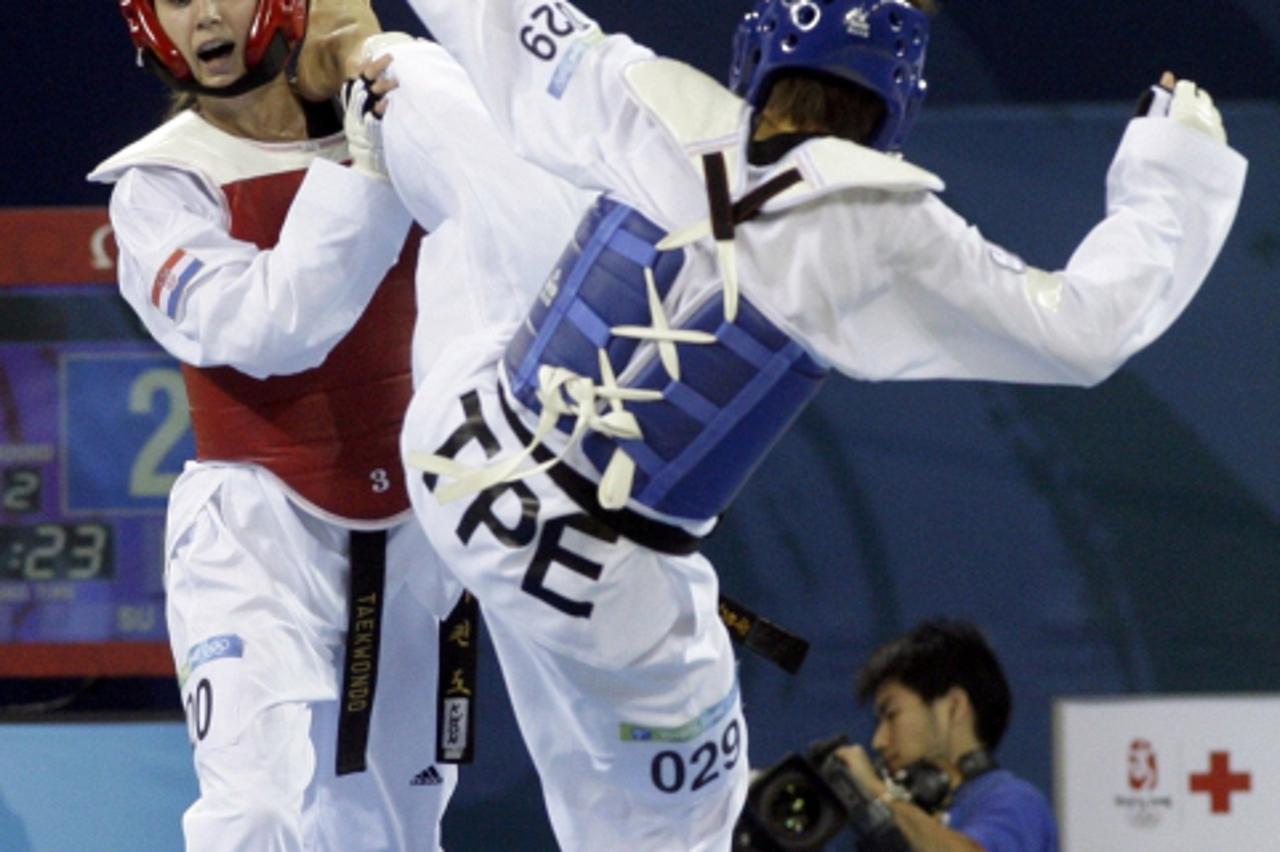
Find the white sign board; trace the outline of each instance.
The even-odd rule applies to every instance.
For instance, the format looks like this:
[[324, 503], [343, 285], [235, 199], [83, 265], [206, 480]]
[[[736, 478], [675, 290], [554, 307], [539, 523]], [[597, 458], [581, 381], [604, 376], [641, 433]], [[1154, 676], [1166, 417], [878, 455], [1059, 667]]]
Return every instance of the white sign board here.
[[1058, 700], [1055, 707], [1055, 790], [1064, 852], [1152, 852], [1212, 852], [1216, 850], [1280, 850], [1280, 695], [1172, 697]]

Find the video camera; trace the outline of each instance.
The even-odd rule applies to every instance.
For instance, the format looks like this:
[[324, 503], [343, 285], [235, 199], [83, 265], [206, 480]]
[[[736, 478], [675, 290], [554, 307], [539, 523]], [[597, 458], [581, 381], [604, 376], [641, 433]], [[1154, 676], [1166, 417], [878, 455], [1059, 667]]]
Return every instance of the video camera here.
[[[745, 809], [736, 827], [733, 847], [736, 852], [806, 852], [821, 849], [848, 824], [859, 840], [859, 849], [865, 852], [909, 852], [910, 848], [897, 825], [888, 804], [865, 794], [834, 750], [850, 741], [843, 735], [814, 744], [802, 754], [791, 754], [756, 777], [750, 784]], [[931, 814], [940, 808], [950, 792], [950, 780], [944, 770], [924, 760], [896, 775], [893, 780], [909, 793], [910, 800]]]

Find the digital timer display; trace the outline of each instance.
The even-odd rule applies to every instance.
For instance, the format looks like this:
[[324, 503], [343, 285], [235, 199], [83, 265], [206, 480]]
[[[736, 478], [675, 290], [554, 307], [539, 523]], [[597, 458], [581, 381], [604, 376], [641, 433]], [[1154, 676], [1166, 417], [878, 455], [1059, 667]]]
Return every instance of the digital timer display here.
[[85, 581], [111, 579], [115, 573], [112, 527], [102, 523], [43, 523], [23, 526], [0, 526], [0, 581]]
[[[165, 514], [169, 489], [194, 451], [183, 380], [177, 362], [148, 339], [113, 286], [66, 286], [4, 287], [0, 315], [0, 666], [40, 674], [26, 660], [49, 659], [66, 647], [57, 671], [69, 672], [75, 660], [92, 659], [98, 650], [116, 643], [133, 656], [143, 644], [154, 643], [156, 657], [167, 660], [163, 580]], [[105, 670], [85, 662], [84, 673]]]
[[169, 490], [194, 452], [184, 383], [178, 363], [155, 343], [118, 291], [109, 211], [99, 208], [0, 209], [0, 301], [0, 677], [171, 676], [173, 669], [164, 616], [165, 521]]

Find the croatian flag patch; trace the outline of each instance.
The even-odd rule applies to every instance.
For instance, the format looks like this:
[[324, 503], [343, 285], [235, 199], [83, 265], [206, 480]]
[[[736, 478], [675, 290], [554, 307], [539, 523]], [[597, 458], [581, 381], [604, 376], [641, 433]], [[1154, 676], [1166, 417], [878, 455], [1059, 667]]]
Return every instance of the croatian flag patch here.
[[202, 262], [179, 248], [164, 263], [157, 274], [151, 293], [151, 303], [172, 319], [176, 319], [186, 288], [203, 266]]

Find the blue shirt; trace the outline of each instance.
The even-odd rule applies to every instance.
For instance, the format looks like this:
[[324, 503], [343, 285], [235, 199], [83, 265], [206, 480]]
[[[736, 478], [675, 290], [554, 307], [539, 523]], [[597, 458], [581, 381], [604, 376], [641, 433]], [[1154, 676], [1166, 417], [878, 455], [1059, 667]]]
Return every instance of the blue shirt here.
[[982, 774], [958, 787], [948, 812], [948, 827], [969, 836], [982, 845], [986, 852], [1058, 852], [1059, 845], [1056, 821], [1046, 799], [1037, 788], [1007, 770], [997, 769]]

